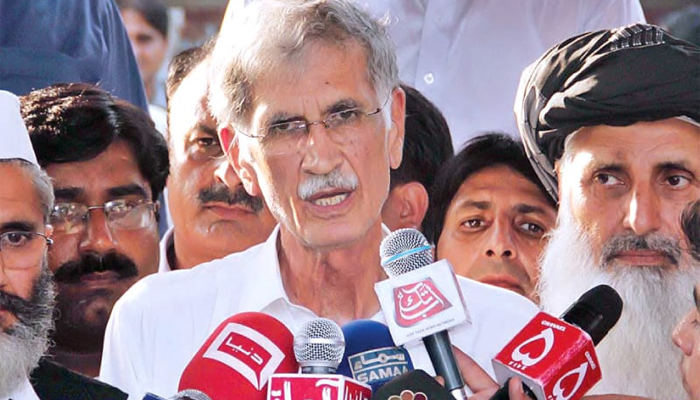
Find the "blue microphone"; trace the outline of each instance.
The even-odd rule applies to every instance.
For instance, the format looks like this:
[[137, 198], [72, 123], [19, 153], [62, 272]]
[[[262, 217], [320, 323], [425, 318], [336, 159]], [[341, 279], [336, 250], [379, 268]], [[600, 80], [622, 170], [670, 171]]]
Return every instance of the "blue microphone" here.
[[414, 369], [410, 356], [404, 348], [395, 346], [387, 325], [371, 320], [355, 320], [345, 325], [342, 329], [346, 341], [345, 353], [336, 373], [346, 376], [371, 386], [374, 391], [392, 379]]

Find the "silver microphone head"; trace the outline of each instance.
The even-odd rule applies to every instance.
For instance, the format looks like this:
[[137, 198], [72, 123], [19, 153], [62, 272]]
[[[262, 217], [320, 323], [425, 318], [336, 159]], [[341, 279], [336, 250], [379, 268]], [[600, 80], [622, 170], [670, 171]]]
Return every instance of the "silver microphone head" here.
[[426, 238], [420, 231], [409, 228], [405, 228], [396, 230], [385, 237], [380, 246], [381, 265], [390, 277], [398, 276], [433, 263], [432, 248]]
[[213, 400], [208, 395], [198, 390], [194, 389], [186, 389], [179, 392], [173, 397], [168, 400]]
[[293, 345], [294, 349], [295, 357], [302, 369], [302, 373], [334, 373], [342, 360], [345, 349], [345, 343], [344, 336], [341, 329], [334, 321], [324, 318], [317, 318], [304, 324], [295, 336]]

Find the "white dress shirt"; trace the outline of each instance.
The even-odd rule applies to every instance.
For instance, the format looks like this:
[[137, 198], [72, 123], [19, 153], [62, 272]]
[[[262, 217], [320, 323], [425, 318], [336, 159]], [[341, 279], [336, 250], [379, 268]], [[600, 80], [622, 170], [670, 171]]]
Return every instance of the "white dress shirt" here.
[[[211, 333], [225, 319], [238, 313], [249, 311], [264, 312], [277, 318], [294, 333], [306, 322], [317, 316], [307, 308], [291, 303], [283, 287], [276, 247], [279, 231], [278, 225], [267, 241], [242, 252], [189, 269], [148, 276], [137, 283], [122, 296], [113, 309], [106, 331], [100, 379], [129, 393], [131, 399], [141, 399], [146, 391], [162, 396], [170, 396], [176, 393], [180, 376], [186, 365]], [[533, 303], [514, 293], [459, 277], [459, 282], [465, 298], [472, 322], [460, 326], [450, 331], [453, 344], [476, 360], [483, 368], [493, 374], [490, 360], [539, 310]], [[408, 348], [415, 367], [434, 372], [424, 347], [420, 342]], [[384, 322], [384, 315], [380, 312], [372, 318]]]
[[169, 247], [173, 246], [174, 237], [174, 226], [171, 224], [166, 232], [161, 239], [159, 245], [159, 250], [160, 256], [159, 261], [159, 265], [157, 273], [161, 273], [173, 271], [169, 263], [168, 255]]
[[16, 389], [9, 397], [0, 400], [40, 400], [30, 383], [28, 379], [25, 379], [21, 386]]
[[514, 99], [522, 70], [542, 55], [548, 48], [565, 39], [583, 32], [616, 27], [645, 20], [639, 0], [361, 0], [377, 18], [388, 13], [390, 20], [389, 31], [395, 43], [401, 80], [415, 87], [440, 108], [448, 122], [456, 152], [465, 141], [485, 131], [501, 130], [517, 137], [518, 133], [513, 114]]

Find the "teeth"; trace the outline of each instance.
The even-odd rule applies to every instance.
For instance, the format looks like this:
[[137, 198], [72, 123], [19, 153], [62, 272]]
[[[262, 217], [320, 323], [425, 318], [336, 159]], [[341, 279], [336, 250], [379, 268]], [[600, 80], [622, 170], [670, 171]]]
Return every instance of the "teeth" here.
[[348, 194], [340, 194], [335, 196], [326, 198], [321, 198], [314, 201], [314, 204], [321, 206], [332, 206], [338, 204], [347, 198]]

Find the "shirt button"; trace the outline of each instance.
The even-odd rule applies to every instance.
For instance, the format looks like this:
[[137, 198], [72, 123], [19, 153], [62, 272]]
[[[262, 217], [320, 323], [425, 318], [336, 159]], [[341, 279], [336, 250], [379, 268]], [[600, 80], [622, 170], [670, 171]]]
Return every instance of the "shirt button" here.
[[430, 85], [431, 84], [434, 82], [434, 75], [431, 73], [426, 73], [423, 78], [425, 83]]

